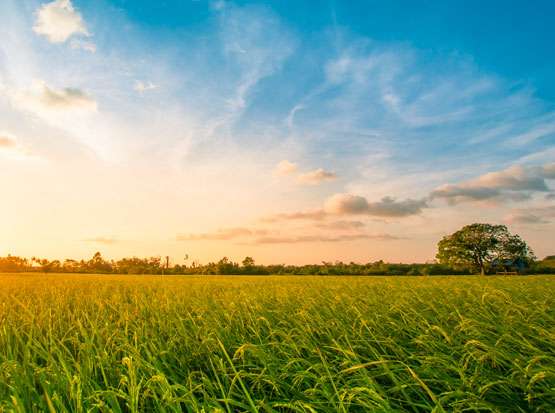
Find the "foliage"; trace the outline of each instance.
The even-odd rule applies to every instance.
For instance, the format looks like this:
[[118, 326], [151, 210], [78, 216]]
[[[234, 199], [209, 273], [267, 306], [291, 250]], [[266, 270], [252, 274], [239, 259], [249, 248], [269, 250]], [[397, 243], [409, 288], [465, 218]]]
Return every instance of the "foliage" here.
[[0, 302], [2, 326], [0, 333], [0, 411], [103, 411], [126, 412], [153, 411], [238, 411], [355, 412], [388, 411], [437, 412], [448, 411], [549, 411], [555, 403], [555, 368], [553, 362], [554, 337], [553, 332], [554, 285], [549, 276], [493, 277], [486, 283], [475, 277], [436, 277], [399, 279], [392, 277], [295, 277], [145, 276], [51, 274], [33, 276], [10, 274], [0, 276]]
[[438, 253], [435, 257], [443, 264], [449, 264], [455, 266], [470, 266], [485, 275], [491, 268], [490, 262], [496, 258], [502, 260], [521, 258], [528, 262], [535, 258], [533, 251], [518, 235], [511, 235], [505, 225], [496, 225], [476, 223], [465, 226], [460, 230], [450, 235], [444, 237], [438, 244]]
[[[372, 276], [387, 275], [417, 276], [424, 275], [466, 275], [474, 273], [474, 269], [467, 265], [453, 266], [449, 264], [435, 262], [423, 264], [416, 264], [386, 263], [380, 260], [372, 263], [361, 264], [352, 262], [346, 263], [338, 261], [334, 263], [327, 262], [298, 266], [281, 264], [267, 265], [256, 265], [251, 257], [246, 257], [241, 266], [225, 257], [217, 263], [211, 262], [205, 265], [201, 265], [194, 261], [191, 266], [175, 265], [168, 268], [162, 265], [160, 257], [140, 258], [123, 258], [117, 261], [108, 261], [102, 258], [100, 253], [96, 253], [92, 259], [87, 261], [83, 260], [79, 261], [67, 259], [61, 264], [56, 259], [50, 267], [46, 266], [46, 272], [75, 273], [151, 274], [170, 274], [241, 275], [272, 275], [368, 275]], [[33, 267], [28, 259], [8, 255], [7, 257], [0, 257], [0, 272], [38, 272], [44, 269], [42, 265]], [[555, 273], [555, 260], [546, 260], [535, 262], [530, 262], [526, 273], [546, 274]], [[47, 260], [42, 262], [51, 263]]]
[[0, 257], [0, 272], [15, 272], [28, 271], [31, 269], [31, 265], [28, 259], [15, 256], [8, 255], [7, 257]]
[[51, 272], [60, 271], [61, 268], [60, 261], [56, 260], [50, 261], [47, 259], [42, 259], [34, 257], [32, 257], [31, 260], [32, 262], [36, 262], [40, 267], [42, 271], [46, 274]]

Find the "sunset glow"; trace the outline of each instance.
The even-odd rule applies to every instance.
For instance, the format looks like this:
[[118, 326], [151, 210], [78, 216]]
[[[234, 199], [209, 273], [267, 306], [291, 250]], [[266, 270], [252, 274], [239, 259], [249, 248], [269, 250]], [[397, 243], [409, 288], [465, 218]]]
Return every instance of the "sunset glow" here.
[[0, 255], [37, 256], [53, 259], [89, 258], [98, 250], [109, 260], [129, 256], [169, 256], [174, 264], [214, 261], [226, 256], [237, 262], [250, 255], [259, 263], [374, 262], [424, 262], [435, 257], [439, 239], [474, 221], [504, 224], [527, 241], [539, 258], [555, 253], [555, 56], [553, 49], [555, 6], [544, 1], [520, 11], [521, 2], [503, 3], [459, 2], [448, 9], [445, 2], [431, 2], [427, 8], [408, 10], [400, 18], [391, 2], [279, 2], [71, 0], [3, 0], [0, 4]]

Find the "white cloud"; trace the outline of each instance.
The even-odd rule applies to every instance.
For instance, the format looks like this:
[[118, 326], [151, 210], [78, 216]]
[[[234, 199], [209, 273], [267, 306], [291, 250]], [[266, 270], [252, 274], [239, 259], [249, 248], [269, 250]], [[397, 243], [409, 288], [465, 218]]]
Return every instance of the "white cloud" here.
[[514, 166], [502, 171], [488, 173], [468, 182], [470, 186], [474, 187], [495, 188], [519, 191], [520, 190], [527, 190], [544, 191], [548, 190], [544, 180], [540, 177], [531, 175], [528, 169], [517, 166]]
[[141, 92], [147, 90], [151, 90], [157, 88], [157, 85], [156, 85], [149, 81], [147, 84], [145, 84], [141, 81], [137, 80], [135, 81], [134, 90]]
[[387, 217], [401, 217], [419, 214], [423, 208], [427, 206], [425, 200], [415, 200], [409, 199], [399, 202], [390, 197], [386, 197], [377, 202], [370, 202], [364, 197], [347, 194], [336, 194], [327, 200], [324, 205], [324, 210], [330, 214], [339, 215], [365, 215]]
[[458, 184], [445, 184], [433, 190], [430, 195], [433, 198], [444, 199], [448, 204], [453, 205], [462, 202], [471, 202], [491, 200], [521, 200], [530, 198], [532, 192], [551, 192], [543, 177], [538, 175], [544, 173], [548, 175], [551, 171], [551, 163], [541, 168], [532, 167], [528, 168], [513, 166], [502, 171], [493, 172], [485, 174], [477, 178]]
[[[294, 182], [297, 184], [306, 184], [317, 185], [326, 180], [337, 180], [340, 176], [336, 173], [324, 171], [321, 167], [319, 169], [298, 175]], [[284, 160], [275, 165], [272, 176], [281, 177], [286, 177], [295, 174], [298, 169], [298, 164], [286, 160]]]
[[284, 160], [275, 165], [274, 171], [272, 173], [273, 176], [281, 176], [283, 177], [288, 176], [294, 174], [297, 170], [297, 164], [291, 162], [287, 160]]
[[47, 36], [48, 40], [53, 43], [63, 43], [70, 37], [74, 35], [80, 35], [89, 36], [85, 23], [80, 13], [74, 10], [70, 0], [56, 0], [52, 2], [44, 4], [38, 9], [33, 30], [35, 33]]
[[39, 81], [34, 83], [30, 89], [20, 91], [17, 96], [19, 103], [26, 108], [36, 112], [41, 112], [45, 110], [51, 112], [97, 112], [97, 105], [96, 101], [81, 90], [76, 88], [65, 88], [61, 90], [56, 90], [43, 82]]
[[339, 179], [339, 175], [332, 172], [327, 172], [320, 168], [314, 171], [302, 174], [296, 178], [295, 183], [302, 184], [307, 184], [316, 185], [320, 184], [323, 180], [335, 180]]

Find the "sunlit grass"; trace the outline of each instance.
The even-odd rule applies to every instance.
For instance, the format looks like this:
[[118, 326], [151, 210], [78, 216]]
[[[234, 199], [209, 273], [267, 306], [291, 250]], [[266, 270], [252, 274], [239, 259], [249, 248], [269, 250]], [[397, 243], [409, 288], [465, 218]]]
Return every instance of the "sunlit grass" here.
[[202, 411], [342, 411], [549, 411], [555, 404], [554, 278], [548, 276], [506, 277], [267, 277], [60, 275], [13, 275], [0, 275], [0, 411]]

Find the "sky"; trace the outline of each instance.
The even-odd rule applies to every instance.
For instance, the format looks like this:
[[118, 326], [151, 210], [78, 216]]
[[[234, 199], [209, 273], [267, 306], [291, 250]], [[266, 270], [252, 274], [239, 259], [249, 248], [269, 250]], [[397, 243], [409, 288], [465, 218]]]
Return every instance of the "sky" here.
[[434, 259], [440, 238], [476, 221], [505, 225], [528, 243], [539, 258], [555, 253], [555, 42], [555, 3], [547, 1], [275, 1], [1, 0], [0, 13], [0, 256], [88, 259], [98, 250], [105, 258], [170, 256], [173, 264], [207, 263], [225, 256], [236, 262], [250, 255], [257, 263], [386, 262], [424, 262]]

